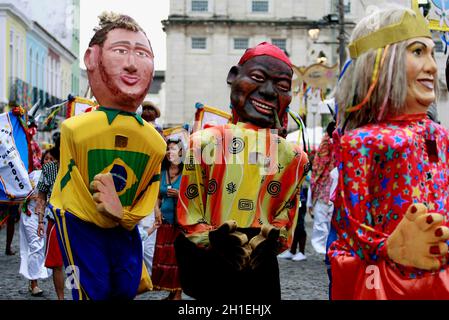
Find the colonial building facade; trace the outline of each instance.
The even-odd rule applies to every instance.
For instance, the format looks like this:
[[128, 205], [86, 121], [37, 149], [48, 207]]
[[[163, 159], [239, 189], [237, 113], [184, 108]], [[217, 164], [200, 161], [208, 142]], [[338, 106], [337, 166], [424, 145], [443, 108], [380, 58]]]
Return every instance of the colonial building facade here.
[[[33, 1], [5, 0], [0, 5], [0, 56], [0, 105], [1, 109], [10, 102], [16, 102], [28, 108], [39, 100], [42, 105], [51, 105], [67, 98], [69, 93], [79, 95], [79, 68], [78, 55], [79, 41], [76, 36], [80, 32], [75, 29], [79, 22], [79, 16], [67, 21], [67, 25], [73, 25], [66, 32], [70, 35], [65, 38], [60, 34], [43, 26], [50, 26], [46, 20], [52, 20], [47, 16], [41, 16], [37, 13], [46, 12], [45, 8], [51, 8], [50, 2], [46, 5], [45, 1]], [[64, 15], [64, 19], [68, 18], [67, 11], [61, 7], [55, 16]], [[73, 3], [79, 7], [79, 0], [66, 0], [65, 5]], [[67, 27], [59, 25], [59, 29]], [[41, 7], [36, 7], [38, 2]]]
[[[313, 63], [321, 56], [327, 57], [329, 64], [337, 63], [338, 59], [338, 27], [335, 21], [336, 1], [322, 0], [311, 1], [291, 0], [189, 0], [184, 1], [170, 0], [170, 16], [163, 23], [167, 38], [166, 103], [165, 124], [168, 126], [191, 121], [193, 116], [195, 103], [200, 102], [229, 111], [229, 90], [226, 84], [226, 76], [231, 66], [237, 64], [239, 58], [247, 48], [264, 41], [271, 42], [286, 51], [295, 65], [301, 66]], [[351, 6], [347, 1], [347, 28], [349, 33], [354, 24], [355, 12], [362, 10], [358, 5]], [[309, 30], [317, 27], [321, 30], [318, 39], [312, 40], [309, 35]]]
[[[165, 126], [177, 125], [192, 121], [196, 102], [211, 105], [229, 112], [229, 89], [226, 83], [226, 77], [231, 66], [237, 64], [239, 58], [247, 48], [264, 41], [271, 42], [286, 51], [295, 66], [308, 66], [319, 61], [331, 66], [339, 62], [339, 23], [337, 5], [337, 0], [177, 0], [170, 0], [170, 11], [168, 19], [162, 22], [167, 36], [167, 62], [165, 92], [165, 110], [162, 120]], [[356, 22], [365, 15], [372, 5], [379, 5], [383, 2], [396, 2], [410, 7], [410, 1], [404, 0], [392, 1], [344, 0], [344, 22], [346, 45]], [[438, 106], [441, 121], [449, 123], [449, 112], [444, 112], [447, 96], [444, 91]], [[437, 52], [436, 57], [444, 77], [445, 58], [442, 52]], [[319, 125], [321, 120], [309, 115], [307, 121], [314, 126]], [[294, 97], [291, 106], [296, 110], [299, 103], [298, 98]], [[311, 29], [319, 29], [319, 36], [314, 38]]]

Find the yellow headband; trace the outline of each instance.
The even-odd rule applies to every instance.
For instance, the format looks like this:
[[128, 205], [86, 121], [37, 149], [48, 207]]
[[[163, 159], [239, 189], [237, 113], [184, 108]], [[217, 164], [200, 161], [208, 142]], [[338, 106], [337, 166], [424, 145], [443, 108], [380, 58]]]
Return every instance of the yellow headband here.
[[349, 46], [350, 57], [354, 59], [358, 57], [362, 54], [370, 50], [375, 49], [382, 48], [390, 44], [391, 44], [418, 37], [427, 37], [431, 38], [431, 34], [427, 22], [419, 12], [414, 16], [410, 13], [406, 11], [401, 19], [400, 23], [393, 24], [382, 28], [366, 36], [360, 38], [352, 42]]

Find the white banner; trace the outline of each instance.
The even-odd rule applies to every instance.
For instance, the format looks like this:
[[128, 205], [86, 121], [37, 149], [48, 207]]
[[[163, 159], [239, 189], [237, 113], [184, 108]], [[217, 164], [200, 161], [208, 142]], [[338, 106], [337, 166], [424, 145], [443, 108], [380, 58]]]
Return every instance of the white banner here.
[[17, 201], [26, 198], [32, 190], [32, 187], [27, 170], [23, 163], [14, 140], [13, 131], [10, 118], [8, 113], [0, 114], [0, 182], [3, 190], [9, 199]]

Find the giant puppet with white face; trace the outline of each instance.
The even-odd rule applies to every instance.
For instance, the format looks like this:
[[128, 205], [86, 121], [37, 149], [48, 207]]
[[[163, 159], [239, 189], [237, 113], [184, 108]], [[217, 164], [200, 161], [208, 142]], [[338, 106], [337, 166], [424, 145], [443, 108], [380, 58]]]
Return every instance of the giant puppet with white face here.
[[[79, 265], [79, 272], [74, 274], [81, 286], [72, 290], [74, 299], [132, 299], [136, 294], [152, 286], [143, 262], [141, 243], [136, 224], [153, 210], [159, 190], [160, 164], [165, 154], [166, 144], [156, 130], [135, 112], [144, 99], [151, 84], [154, 68], [154, 60], [150, 42], [143, 30], [130, 16], [104, 13], [100, 18], [100, 23], [86, 51], [84, 58], [92, 91], [99, 105], [97, 110], [70, 118], [63, 122], [61, 130], [61, 165], [50, 202], [56, 219], [61, 226], [59, 236], [62, 241], [65, 265]], [[111, 260], [111, 254], [119, 258]]]
[[[338, 85], [336, 99], [339, 107], [338, 130], [334, 134], [339, 172], [339, 181], [336, 195], [333, 222], [338, 234], [337, 240], [332, 243], [327, 253], [331, 263], [332, 282], [330, 295], [334, 299], [440, 299], [449, 298], [446, 284], [449, 278], [447, 239], [449, 235], [447, 224], [449, 185], [447, 162], [449, 141], [447, 130], [427, 117], [427, 111], [436, 98], [437, 68], [434, 56], [434, 43], [426, 21], [420, 14], [405, 8], [388, 8], [374, 13], [360, 21], [354, 29], [349, 47], [351, 59]], [[376, 271], [376, 286], [367, 285], [371, 274], [368, 270]]]

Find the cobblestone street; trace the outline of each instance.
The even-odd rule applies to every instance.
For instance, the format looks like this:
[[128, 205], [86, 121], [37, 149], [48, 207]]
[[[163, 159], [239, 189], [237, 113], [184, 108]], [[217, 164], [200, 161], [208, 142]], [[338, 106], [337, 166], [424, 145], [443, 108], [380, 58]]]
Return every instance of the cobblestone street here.
[[[282, 300], [328, 300], [328, 280], [324, 263], [324, 256], [314, 252], [310, 243], [310, 239], [312, 224], [312, 220], [307, 215], [306, 223], [308, 238], [306, 249], [307, 260], [298, 262], [289, 260], [279, 259], [282, 296]], [[44, 291], [43, 297], [32, 297], [28, 291], [28, 282], [23, 276], [18, 273], [20, 263], [18, 222], [17, 224], [12, 248], [16, 251], [16, 255], [12, 256], [6, 256], [4, 251], [6, 239], [6, 228], [0, 230], [0, 300], [52, 300], [56, 298], [51, 277], [43, 280], [39, 280], [39, 285]], [[136, 300], [159, 300], [167, 296], [166, 292], [151, 291], [138, 296]], [[66, 289], [65, 295], [67, 300], [71, 300], [71, 293]], [[191, 299], [189, 296], [184, 295], [184, 299]]]

